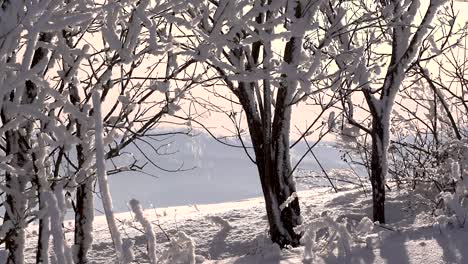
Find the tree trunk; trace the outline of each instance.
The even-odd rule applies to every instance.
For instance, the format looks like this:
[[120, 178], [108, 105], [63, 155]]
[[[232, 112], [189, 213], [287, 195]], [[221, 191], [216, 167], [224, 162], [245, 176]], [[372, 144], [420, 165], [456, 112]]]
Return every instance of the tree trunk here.
[[[91, 247], [93, 238], [92, 239], [92, 234], [94, 215], [94, 202], [93, 191], [94, 177], [89, 176], [77, 187], [76, 196], [75, 221], [74, 246], [73, 256], [75, 264], [84, 264], [89, 263], [87, 257], [88, 252]], [[84, 161], [83, 150], [80, 144], [77, 147], [79, 164], [80, 168]]]
[[[20, 264], [24, 263], [25, 229], [26, 226], [25, 215], [27, 201], [25, 196], [26, 184], [26, 175], [22, 175], [12, 174], [7, 172], [5, 175], [5, 184], [7, 189], [13, 191], [6, 194], [4, 224], [9, 223], [10, 227], [7, 233], [5, 243], [5, 248], [8, 252], [7, 264]], [[21, 135], [16, 131], [8, 131], [6, 134], [6, 141], [7, 145], [5, 154], [14, 156], [13, 164], [20, 168], [24, 168], [27, 161], [26, 153], [21, 147], [20, 141]]]
[[245, 83], [240, 83], [241, 88], [236, 93], [245, 111], [251, 139], [255, 154], [257, 168], [259, 175], [263, 193], [265, 199], [265, 203], [270, 230], [269, 231], [272, 241], [283, 247], [287, 245], [295, 246], [299, 246], [300, 242], [300, 235], [294, 232], [294, 228], [300, 224], [300, 209], [297, 196], [281, 211], [280, 207], [296, 190], [294, 182], [292, 178], [289, 150], [289, 127], [290, 105], [281, 111], [278, 110], [273, 121], [273, 130], [269, 133], [263, 125], [258, 112], [249, 102], [250, 95], [245, 87]]
[[[294, 247], [300, 245], [300, 234], [296, 234], [293, 228], [300, 224], [300, 208], [298, 198], [293, 196], [294, 198], [289, 204], [283, 204], [296, 190], [294, 184], [286, 184], [289, 181], [290, 165], [277, 160], [278, 156], [275, 155], [269, 162], [272, 166], [265, 166], [265, 170], [261, 169], [265, 164], [258, 163], [257, 165], [260, 176], [267, 214], [270, 228], [269, 231], [272, 241], [283, 247], [290, 245]], [[277, 166], [283, 166], [283, 172], [279, 173]], [[282, 154], [286, 154], [290, 151], [288, 147]]]
[[[282, 74], [283, 79], [277, 91], [272, 125], [270, 122], [271, 114], [269, 109], [265, 106], [268, 111], [263, 117], [268, 125], [267, 127], [263, 126], [263, 130], [264, 139], [260, 147], [263, 147], [263, 164], [258, 162], [258, 155], [257, 158], [257, 166], [259, 171], [267, 208], [267, 212], [270, 226], [270, 233], [272, 241], [278, 244], [282, 247], [289, 245], [295, 247], [300, 245], [301, 234], [297, 234], [294, 230], [295, 227], [301, 224], [300, 207], [296, 192], [295, 183], [292, 174], [292, 170], [290, 162], [289, 144], [289, 140], [291, 116], [291, 104], [293, 92], [297, 86], [297, 80], [292, 80], [286, 74]], [[289, 64], [295, 65], [302, 44], [301, 40], [293, 36], [285, 46], [284, 55], [284, 61]], [[294, 9], [296, 18], [300, 18], [302, 14], [302, 8], [298, 1]], [[270, 105], [270, 101], [266, 101], [266, 105]], [[265, 97], [271, 96], [267, 93]], [[260, 168], [264, 168], [263, 173]], [[272, 96], [272, 92], [268, 91]]]
[[[44, 216], [47, 219], [39, 218], [39, 228], [38, 243], [36, 255], [36, 263], [48, 263], [48, 256], [49, 230], [49, 222], [48, 215]], [[35, 186], [37, 190], [37, 194], [39, 205], [39, 210], [45, 210], [45, 202], [43, 198], [43, 188], [49, 188], [41, 185], [40, 181], [38, 174], [38, 169], [35, 163], [37, 159], [33, 153], [34, 173], [35, 173], [34, 178], [35, 178], [32, 182]], [[36, 84], [28, 80], [26, 83], [26, 89], [28, 97], [28, 103], [32, 104], [38, 93], [38, 88]], [[49, 55], [48, 49], [41, 47], [36, 49], [32, 61], [31, 68], [35, 66], [42, 60]], [[50, 43], [53, 37], [53, 33], [41, 33], [39, 37], [39, 41], [47, 43]], [[31, 127], [31, 123], [27, 126]]]
[[[82, 264], [89, 263], [87, 255], [92, 245], [93, 238], [92, 233], [94, 217], [94, 196], [93, 189], [95, 176], [89, 175], [84, 175], [87, 173], [83, 169], [83, 165], [86, 159], [85, 154], [85, 149], [83, 144], [84, 140], [83, 135], [87, 129], [81, 124], [79, 119], [75, 119], [76, 135], [81, 141], [76, 147], [79, 175], [76, 176], [83, 182], [78, 182], [78, 186], [76, 192], [75, 221], [73, 255], [73, 259], [76, 264]], [[77, 85], [70, 83], [68, 86], [70, 93], [70, 100], [73, 105], [79, 107], [81, 100]], [[72, 46], [71, 41], [65, 34], [64, 36], [67, 40], [68, 45]]]
[[[227, 83], [239, 100], [246, 114], [250, 135], [255, 154], [256, 164], [265, 200], [265, 204], [270, 228], [269, 232], [272, 241], [282, 247], [289, 246], [299, 246], [301, 235], [295, 233], [294, 228], [301, 223], [299, 202], [296, 193], [296, 189], [292, 174], [289, 151], [289, 140], [292, 96], [297, 87], [297, 80], [289, 77], [284, 73], [276, 94], [276, 103], [272, 102], [271, 98], [275, 97], [275, 92], [271, 89], [269, 78], [263, 80], [263, 104], [261, 103], [262, 97], [260, 92], [254, 83], [239, 82], [236, 90], [229, 81]], [[302, 45], [302, 38], [291, 37], [285, 47], [284, 56], [284, 61], [292, 67], [297, 67]], [[261, 45], [265, 48], [263, 58], [268, 58], [272, 51], [270, 45], [259, 42], [253, 43], [252, 57], [257, 64]], [[298, 19], [303, 15], [300, 1], [294, 1], [294, 17]], [[240, 60], [243, 53], [241, 49], [233, 49], [232, 53]], [[258, 24], [263, 21], [263, 16], [261, 15], [255, 19]], [[246, 69], [250, 71], [255, 67], [247, 62]], [[264, 62], [264, 67], [267, 71], [271, 67], [268, 62]], [[265, 18], [265, 22], [270, 19], [267, 11]], [[268, 5], [272, 3], [268, 1], [263, 4]], [[266, 32], [273, 30], [267, 28]]]
[[[246, 111], [250, 134], [255, 153], [257, 170], [258, 170], [263, 193], [265, 199], [265, 203], [270, 230], [269, 231], [272, 241], [283, 247], [290, 245], [295, 247], [300, 245], [300, 239], [301, 235], [295, 233], [294, 228], [300, 224], [300, 208], [297, 196], [290, 197], [295, 194], [296, 189], [291, 170], [289, 148], [289, 123], [290, 107], [286, 107], [283, 111], [278, 111], [273, 122], [273, 131], [266, 133], [259, 119], [255, 117], [255, 112], [250, 111]], [[291, 201], [286, 206], [285, 202], [289, 197]], [[265, 138], [265, 134], [270, 134], [273, 136]]]
[[[26, 226], [26, 215], [27, 200], [25, 196], [26, 186], [28, 182], [35, 184], [30, 180], [38, 175], [23, 174], [25, 175], [5, 173], [5, 186], [13, 191], [7, 194], [5, 204], [6, 208], [5, 217], [5, 222], [10, 221], [13, 226], [5, 243], [5, 248], [9, 253], [7, 263], [24, 263], [24, 250], [25, 236], [24, 229]], [[15, 156], [11, 164], [15, 167], [26, 170], [25, 172], [31, 171], [30, 162], [31, 164], [31, 141], [33, 125], [33, 120], [29, 120], [20, 125], [19, 129], [8, 131], [6, 133], [6, 154]], [[25, 84], [24, 94], [20, 95], [17, 91], [11, 92], [9, 100], [13, 101], [16, 96], [21, 96], [21, 104], [32, 104], [36, 99], [38, 92], [38, 88], [32, 81], [28, 80]], [[48, 50], [44, 48], [39, 48], [35, 50], [31, 63], [30, 68], [34, 67], [42, 60], [48, 56]], [[50, 42], [52, 38], [52, 34], [48, 33], [41, 33], [38, 41], [46, 42]], [[2, 123], [5, 124], [13, 118], [10, 114], [2, 110]], [[18, 132], [23, 129], [25, 134]], [[44, 72], [45, 68], [40, 71]], [[38, 244], [42, 247], [41, 243]]]
[[372, 142], [371, 165], [371, 180], [373, 199], [373, 220], [381, 223], [385, 223], [385, 179], [388, 171], [387, 152], [388, 132], [382, 124], [379, 118], [374, 118], [372, 132]]
[[[36, 255], [36, 264], [45, 264], [49, 263], [49, 256], [48, 252], [49, 250], [50, 228], [49, 214], [47, 213], [40, 218], [39, 222], [39, 226], [38, 241]], [[43, 190], [45, 187], [41, 185], [41, 180], [36, 174], [36, 179], [34, 184], [36, 185], [38, 197], [39, 209], [41, 211], [47, 210], [47, 205], [45, 197], [45, 191]]]

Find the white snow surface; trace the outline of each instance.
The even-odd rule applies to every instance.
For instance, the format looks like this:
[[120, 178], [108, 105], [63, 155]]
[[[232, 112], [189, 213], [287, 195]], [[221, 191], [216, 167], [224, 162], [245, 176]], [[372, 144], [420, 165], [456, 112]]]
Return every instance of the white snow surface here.
[[[341, 250], [340, 241], [322, 241], [324, 233], [317, 232], [317, 242], [313, 244], [315, 258], [312, 263], [468, 263], [468, 229], [456, 227], [440, 228], [434, 217], [426, 213], [430, 204], [420, 195], [401, 190], [394, 190], [387, 195], [387, 207], [388, 225], [374, 225], [374, 229], [367, 226], [364, 233], [362, 224], [370, 225], [365, 217], [371, 217], [371, 197], [366, 197], [361, 189], [349, 189], [334, 194], [330, 188], [317, 188], [313, 190], [298, 192], [306, 225], [324, 216], [340, 223], [350, 232], [350, 251], [344, 257], [336, 252]], [[195, 243], [196, 263], [244, 263], [248, 264], [259, 263], [303, 263], [303, 247], [281, 250], [267, 238], [267, 223], [263, 200], [261, 197], [225, 203], [159, 208], [144, 211], [145, 216], [152, 224], [156, 235], [158, 255], [170, 246], [169, 238], [174, 241], [181, 232], [191, 237]], [[135, 263], [149, 263], [146, 247], [146, 237], [143, 230], [129, 211], [115, 215], [122, 236], [133, 241], [133, 252], [135, 256]], [[94, 242], [90, 255], [91, 263], [115, 263], [115, 253], [104, 216], [98, 216], [95, 221]], [[28, 263], [33, 262], [35, 250], [33, 242], [36, 238], [35, 227], [31, 226], [27, 233], [27, 251]], [[65, 221], [67, 243], [72, 243], [72, 221]]]

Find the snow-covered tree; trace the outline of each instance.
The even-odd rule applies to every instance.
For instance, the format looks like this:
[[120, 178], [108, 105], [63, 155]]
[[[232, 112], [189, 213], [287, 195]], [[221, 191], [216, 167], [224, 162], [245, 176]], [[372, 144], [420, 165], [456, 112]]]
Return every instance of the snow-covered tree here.
[[[50, 105], [49, 96], [53, 98], [57, 96], [45, 77], [49, 69], [53, 67], [50, 50], [53, 46], [54, 32], [69, 26], [78, 26], [92, 19], [93, 13], [90, 9], [83, 9], [79, 12], [65, 14], [69, 7], [60, 1], [2, 1], [0, 12], [0, 56], [1, 60], [0, 73], [1, 109], [2, 157], [2, 163], [6, 189], [5, 216], [2, 228], [6, 248], [8, 252], [8, 263], [24, 263], [24, 229], [30, 221], [36, 218], [48, 218], [53, 212], [55, 198], [45, 185], [48, 171], [47, 162], [43, 162], [45, 157], [50, 154], [43, 148], [52, 142], [52, 138], [58, 133], [63, 139], [64, 131], [59, 127], [50, 129], [55, 117], [49, 115], [54, 107]], [[43, 261], [42, 254], [47, 251], [47, 246], [42, 243], [48, 241], [40, 240], [39, 244], [38, 261]], [[39, 211], [35, 211], [36, 199], [37, 194], [39, 199]], [[69, 51], [57, 51], [55, 56], [60, 56]], [[57, 227], [54, 221], [49, 221], [53, 226]], [[58, 231], [52, 227], [52, 232]]]
[[[193, 78], [178, 79], [176, 86], [174, 80], [180, 73], [190, 77], [186, 72], [194, 61], [188, 61], [178, 65], [169, 54], [177, 51], [177, 45], [171, 36], [169, 19], [173, 16], [168, 10], [185, 7], [184, 1], [160, 1], [153, 3], [149, 1], [97, 3], [86, 1], [6, 1], [0, 1], [0, 73], [2, 154], [1, 168], [5, 182], [5, 216], [2, 228], [3, 240], [8, 252], [8, 263], [24, 263], [24, 229], [31, 221], [39, 220], [39, 237], [36, 263], [48, 263], [50, 259], [60, 263], [88, 263], [87, 255], [92, 243], [92, 227], [94, 210], [95, 150], [94, 136], [96, 128], [91, 96], [97, 88], [102, 91], [100, 100], [104, 106], [102, 113], [103, 127], [102, 131], [104, 159], [116, 158], [126, 146], [134, 143], [157, 125], [163, 116], [179, 110], [177, 104], [189, 87], [194, 84]], [[75, 211], [75, 243], [71, 249], [63, 239], [62, 222], [68, 203]], [[135, 162], [127, 166], [111, 168], [113, 172], [140, 169], [144, 166]], [[54, 254], [49, 257], [48, 250], [51, 236], [54, 242]]]
[[[359, 130], [347, 131], [348, 137], [357, 137], [361, 130], [368, 134], [371, 140], [369, 164], [373, 196], [373, 217], [375, 221], [385, 223], [385, 181], [388, 171], [388, 158], [387, 154], [390, 140], [390, 128], [391, 116], [395, 100], [405, 79], [407, 71], [417, 63], [423, 40], [431, 33], [432, 21], [440, 9], [444, 5], [444, 1], [431, 0], [426, 7], [419, 0], [413, 1], [385, 1], [365, 3], [352, 14], [362, 14], [369, 17], [369, 23], [364, 23], [347, 32], [337, 35], [336, 41], [341, 44], [342, 54], [348, 54], [341, 58], [343, 63], [354, 63], [353, 74], [349, 76], [343, 86], [345, 91], [346, 97], [351, 103], [345, 105], [347, 121]], [[351, 95], [353, 90], [358, 90], [362, 92], [365, 102], [362, 108], [369, 111], [369, 125], [364, 124], [356, 117], [358, 110], [353, 107]], [[347, 10], [347, 4], [335, 3], [329, 11], [332, 18], [337, 10]], [[378, 10], [372, 14], [370, 10]], [[422, 17], [417, 16], [422, 13]]]
[[[293, 0], [287, 1], [195, 1], [188, 14], [194, 18], [198, 18], [198, 23], [188, 26], [193, 34], [194, 58], [206, 65], [207, 73], [204, 77], [206, 87], [215, 87], [221, 85], [228, 88], [234, 97], [227, 95], [215, 88], [211, 91], [215, 97], [226, 99], [229, 105], [235, 105], [236, 110], [229, 112], [207, 98], [197, 99], [197, 103], [212, 111], [224, 112], [237, 127], [245, 118], [252, 147], [245, 151], [257, 167], [265, 200], [267, 214], [270, 227], [269, 232], [273, 241], [283, 247], [288, 245], [297, 246], [300, 242], [300, 235], [293, 230], [301, 223], [300, 210], [289, 153], [291, 128], [292, 107], [312, 95], [323, 91], [324, 96], [339, 78], [339, 73], [326, 66], [333, 61], [328, 55], [326, 51], [330, 45], [330, 38], [338, 29], [324, 20], [319, 8], [326, 3], [321, 1], [310, 2]], [[238, 138], [244, 147], [249, 148], [241, 137], [242, 129], [237, 129]], [[323, 112], [316, 115], [322, 116]]]
[[[75, 204], [75, 234], [74, 257], [76, 263], [86, 263], [92, 240], [92, 227], [94, 208], [93, 202], [95, 177], [93, 163], [94, 146], [89, 130], [94, 128], [87, 119], [79, 118], [93, 116], [94, 110], [90, 103], [94, 89], [102, 89], [101, 100], [103, 106], [102, 113], [105, 159], [110, 160], [119, 156], [123, 149], [131, 144], [137, 144], [140, 139], [157, 126], [163, 117], [178, 110], [178, 103], [187, 91], [194, 83], [192, 78], [179, 79], [176, 86], [173, 79], [186, 73], [193, 61], [188, 60], [180, 65], [173, 63], [172, 52], [178, 52], [176, 42], [172, 39], [170, 21], [172, 17], [171, 8], [181, 8], [185, 1], [166, 1], [155, 3], [141, 1], [136, 4], [127, 2], [106, 4], [99, 8], [106, 11], [84, 32], [75, 32], [64, 36], [66, 45], [77, 46], [91, 39], [98, 42], [91, 46], [92, 51], [80, 65], [78, 72], [71, 78], [72, 82], [61, 80], [61, 87], [68, 87], [70, 100], [79, 112], [77, 119], [72, 114], [69, 121], [81, 143], [76, 145], [77, 164], [71, 166], [76, 169], [72, 176], [72, 182], [77, 185]], [[110, 169], [114, 173], [131, 170], [142, 170], [143, 165], [138, 160], [126, 166], [116, 166]], [[63, 155], [67, 155], [66, 150]]]
[[409, 78], [403, 85], [401, 96], [397, 97], [395, 110], [391, 127], [393, 134], [390, 147], [390, 154], [389, 171], [398, 182], [410, 181], [412, 189], [421, 186], [425, 189], [432, 189], [432, 193], [436, 192], [454, 190], [455, 186], [452, 177], [448, 177], [446, 173], [441, 171], [441, 164], [445, 163], [447, 158], [447, 145], [454, 141], [462, 141], [467, 137], [466, 124], [466, 112], [468, 111], [463, 92], [466, 88], [466, 83], [462, 80], [465, 72], [464, 64], [466, 60], [466, 50], [467, 24], [456, 15], [452, 2], [438, 17], [434, 24], [433, 33], [425, 40], [418, 56], [418, 63], [408, 71]]

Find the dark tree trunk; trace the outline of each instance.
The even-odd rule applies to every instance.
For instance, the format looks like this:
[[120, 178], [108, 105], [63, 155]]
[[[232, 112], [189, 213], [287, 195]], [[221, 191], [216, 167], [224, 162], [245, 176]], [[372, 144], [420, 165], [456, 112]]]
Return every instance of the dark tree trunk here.
[[[262, 123], [254, 109], [249, 108], [245, 98], [249, 98], [247, 94], [240, 92], [238, 96], [241, 102], [245, 106], [248, 124], [256, 159], [256, 165], [258, 170], [263, 192], [269, 225], [269, 231], [272, 241], [283, 247], [288, 245], [293, 246], [299, 246], [301, 235], [295, 233], [294, 228], [300, 224], [300, 208], [297, 196], [284, 208], [281, 211], [280, 207], [296, 190], [291, 170], [289, 150], [289, 127], [290, 107], [288, 106], [280, 110], [276, 110], [271, 133], [265, 133]], [[272, 137], [265, 137], [264, 134], [270, 134]], [[242, 92], [246, 89], [238, 89]]]
[[[76, 264], [84, 264], [89, 263], [88, 261], [87, 254], [91, 247], [93, 238], [91, 233], [94, 219], [94, 195], [93, 191], [94, 181], [94, 177], [87, 175], [83, 182], [81, 182], [77, 188], [76, 195], [75, 218], [74, 250], [74, 260]], [[79, 168], [81, 168], [85, 160], [83, 146], [79, 143], [76, 148], [77, 152]], [[81, 139], [81, 126], [77, 120], [76, 122], [77, 132], [77, 136]]]
[[[39, 228], [38, 243], [36, 255], [36, 263], [43, 263], [46, 256], [42, 255], [44, 251], [43, 249], [49, 246], [42, 243], [48, 243], [49, 237], [49, 232], [43, 229], [48, 229], [49, 227], [44, 225], [49, 225], [49, 221], [41, 218], [39, 221]], [[32, 67], [33, 67], [46, 57], [48, 56], [49, 52], [46, 48], [41, 47], [35, 50], [32, 62]], [[41, 189], [46, 186], [41, 186], [40, 181], [37, 174], [38, 170], [35, 167], [35, 181], [32, 183], [36, 185], [39, 207], [41, 210], [45, 208], [44, 202], [41, 196]], [[26, 89], [28, 96], [31, 100], [29, 103], [32, 103], [32, 99], [36, 97], [38, 92], [37, 86], [31, 81], [26, 81]], [[53, 35], [52, 33], [41, 33], [39, 37], [39, 41], [49, 43], [51, 42]], [[33, 159], [35, 163], [35, 158], [33, 158]], [[46, 236], [46, 238], [43, 237]]]
[[385, 180], [387, 172], [387, 150], [388, 132], [381, 123], [378, 118], [374, 118], [373, 124], [372, 135], [372, 142], [371, 165], [371, 180], [373, 199], [373, 220], [381, 223], [385, 223]]
[[[269, 224], [269, 231], [272, 241], [283, 247], [290, 245], [294, 247], [300, 245], [300, 234], [296, 234], [294, 228], [300, 224], [300, 208], [297, 196], [286, 207], [281, 210], [280, 205], [284, 203], [296, 190], [294, 185], [287, 184], [289, 176], [286, 172], [279, 174], [275, 164], [279, 164], [276, 158], [270, 160], [271, 166], [265, 166], [266, 164], [257, 163], [257, 165], [261, 181]], [[269, 169], [264, 170], [260, 168], [264, 166]], [[286, 183], [282, 187], [280, 183]]]
[[[92, 232], [94, 217], [94, 176], [90, 175], [85, 175], [86, 171], [82, 171], [84, 163], [86, 159], [84, 146], [81, 143], [76, 146], [78, 165], [77, 177], [82, 181], [78, 183], [76, 192], [75, 217], [74, 243], [73, 250], [73, 256], [75, 264], [84, 264], [89, 263], [87, 256], [93, 242]], [[73, 105], [79, 107], [81, 103], [81, 99], [77, 86], [71, 83], [68, 86], [70, 93], [70, 100]], [[76, 136], [82, 141], [85, 129], [80, 122], [79, 119], [75, 119]], [[72, 47], [71, 37], [64, 31], [63, 33], [68, 45]]]
[[[47, 257], [47, 256], [46, 251], [47, 253], [50, 234], [50, 229], [49, 214], [45, 214], [39, 221], [39, 225], [38, 240], [36, 251], [36, 263], [39, 264], [44, 263], [48, 263]], [[47, 210], [47, 206], [46, 202], [43, 198], [43, 193], [42, 189], [45, 187], [41, 185], [41, 179], [39, 179], [37, 171], [37, 166], [35, 165], [36, 178], [34, 181], [34, 185], [36, 186], [39, 209], [41, 211]]]
[[76, 194], [75, 229], [74, 255], [74, 259], [77, 264], [82, 264], [89, 263], [87, 256], [92, 244], [92, 236], [88, 233], [91, 232], [94, 218], [93, 191], [93, 185], [94, 181], [93, 178], [88, 178], [84, 183], [80, 184], [77, 188]]
[[[25, 216], [27, 201], [25, 197], [26, 185], [25, 175], [16, 175], [6, 172], [5, 175], [5, 187], [14, 191], [6, 194], [4, 224], [9, 222], [11, 226], [5, 237], [5, 248], [8, 252], [7, 264], [20, 264], [24, 263], [24, 250], [26, 221]], [[14, 159], [12, 162], [19, 168], [24, 168], [27, 162], [26, 152], [27, 148], [25, 150], [24, 142], [20, 142], [21, 135], [16, 131], [6, 131], [6, 155], [13, 155]]]
[[[269, 78], [263, 79], [263, 97], [258, 83], [238, 81], [238, 88], [229, 79], [225, 78], [226, 84], [237, 97], [245, 112], [255, 155], [255, 160], [262, 187], [270, 230], [269, 231], [272, 241], [276, 243], [281, 247], [289, 246], [299, 246], [301, 234], [296, 234], [294, 228], [300, 224], [300, 208], [292, 173], [289, 151], [289, 140], [292, 96], [297, 89], [297, 80], [293, 80], [283, 73], [282, 82], [275, 92], [271, 87]], [[289, 39], [284, 51], [284, 62], [296, 67], [302, 45], [302, 38], [294, 36]], [[253, 64], [247, 59], [246, 70], [250, 71], [258, 67], [261, 46], [264, 47], [263, 59], [269, 57], [268, 52], [272, 52], [270, 45], [257, 40], [252, 46], [251, 55], [253, 59]], [[301, 2], [297, 0], [294, 4], [294, 16], [299, 19], [303, 16]], [[256, 17], [256, 22], [260, 24], [265, 23], [269, 20], [271, 13], [267, 12]], [[232, 54], [240, 61], [245, 51], [240, 46], [231, 50]], [[265, 6], [270, 5], [272, 1], [260, 1], [260, 4]], [[216, 68], [222, 76], [227, 76], [222, 68]], [[265, 32], [272, 32], [272, 28], [266, 25]], [[269, 63], [265, 63], [263, 67], [269, 71]], [[291, 19], [289, 26], [294, 26]], [[276, 103], [272, 100], [276, 95]]]
[[[256, 159], [256, 164], [261, 182], [270, 229], [269, 231], [272, 241], [282, 247], [289, 246], [299, 246], [301, 234], [295, 233], [294, 228], [300, 224], [300, 207], [298, 199], [295, 195], [296, 189], [292, 174], [289, 151], [289, 141], [292, 93], [297, 85], [296, 80], [291, 80], [284, 73], [282, 82], [277, 90], [275, 107], [272, 111], [270, 98], [274, 96], [268, 80], [264, 80], [264, 108], [253, 106], [255, 86], [240, 82], [238, 91], [234, 91], [245, 111]], [[284, 53], [284, 61], [289, 64], [295, 63], [295, 56], [301, 48], [302, 41], [293, 36], [286, 45]], [[299, 19], [303, 13], [299, 1], [295, 9], [295, 16]], [[289, 197], [290, 202], [285, 204]], [[258, 56], [255, 52], [254, 59]]]

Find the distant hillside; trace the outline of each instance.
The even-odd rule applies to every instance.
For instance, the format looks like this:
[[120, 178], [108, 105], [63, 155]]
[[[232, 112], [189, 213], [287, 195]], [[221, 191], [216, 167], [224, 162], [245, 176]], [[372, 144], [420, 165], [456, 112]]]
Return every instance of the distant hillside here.
[[[194, 204], [214, 203], [230, 201], [260, 196], [261, 189], [255, 166], [248, 158], [243, 149], [226, 146], [216, 141], [206, 133], [200, 133], [196, 136], [192, 137], [184, 135], [175, 135], [159, 143], [160, 145], [172, 143], [158, 150], [161, 152], [176, 153], [168, 155], [159, 155], [150, 147], [142, 142], [138, 147], [159, 166], [173, 171], [183, 165], [184, 169], [194, 168], [193, 169], [174, 173], [161, 170], [148, 163], [144, 170], [158, 177], [156, 178], [139, 173], [125, 172], [110, 176], [110, 184], [116, 211], [128, 211], [126, 203], [132, 198], [139, 199], [146, 208], [151, 206], [160, 207]], [[341, 168], [346, 165], [339, 159], [339, 152], [331, 147], [331, 143], [323, 142], [313, 150], [326, 169]], [[293, 166], [308, 148], [304, 144], [295, 146], [291, 151]], [[316, 163], [309, 154], [301, 164], [300, 168], [315, 171], [320, 171]], [[130, 146], [125, 152], [133, 152], [135, 157], [143, 162], [144, 157], [134, 146]], [[127, 163], [131, 159], [127, 156], [114, 161], [122, 164]], [[100, 205], [98, 198], [96, 202], [99, 209]]]

